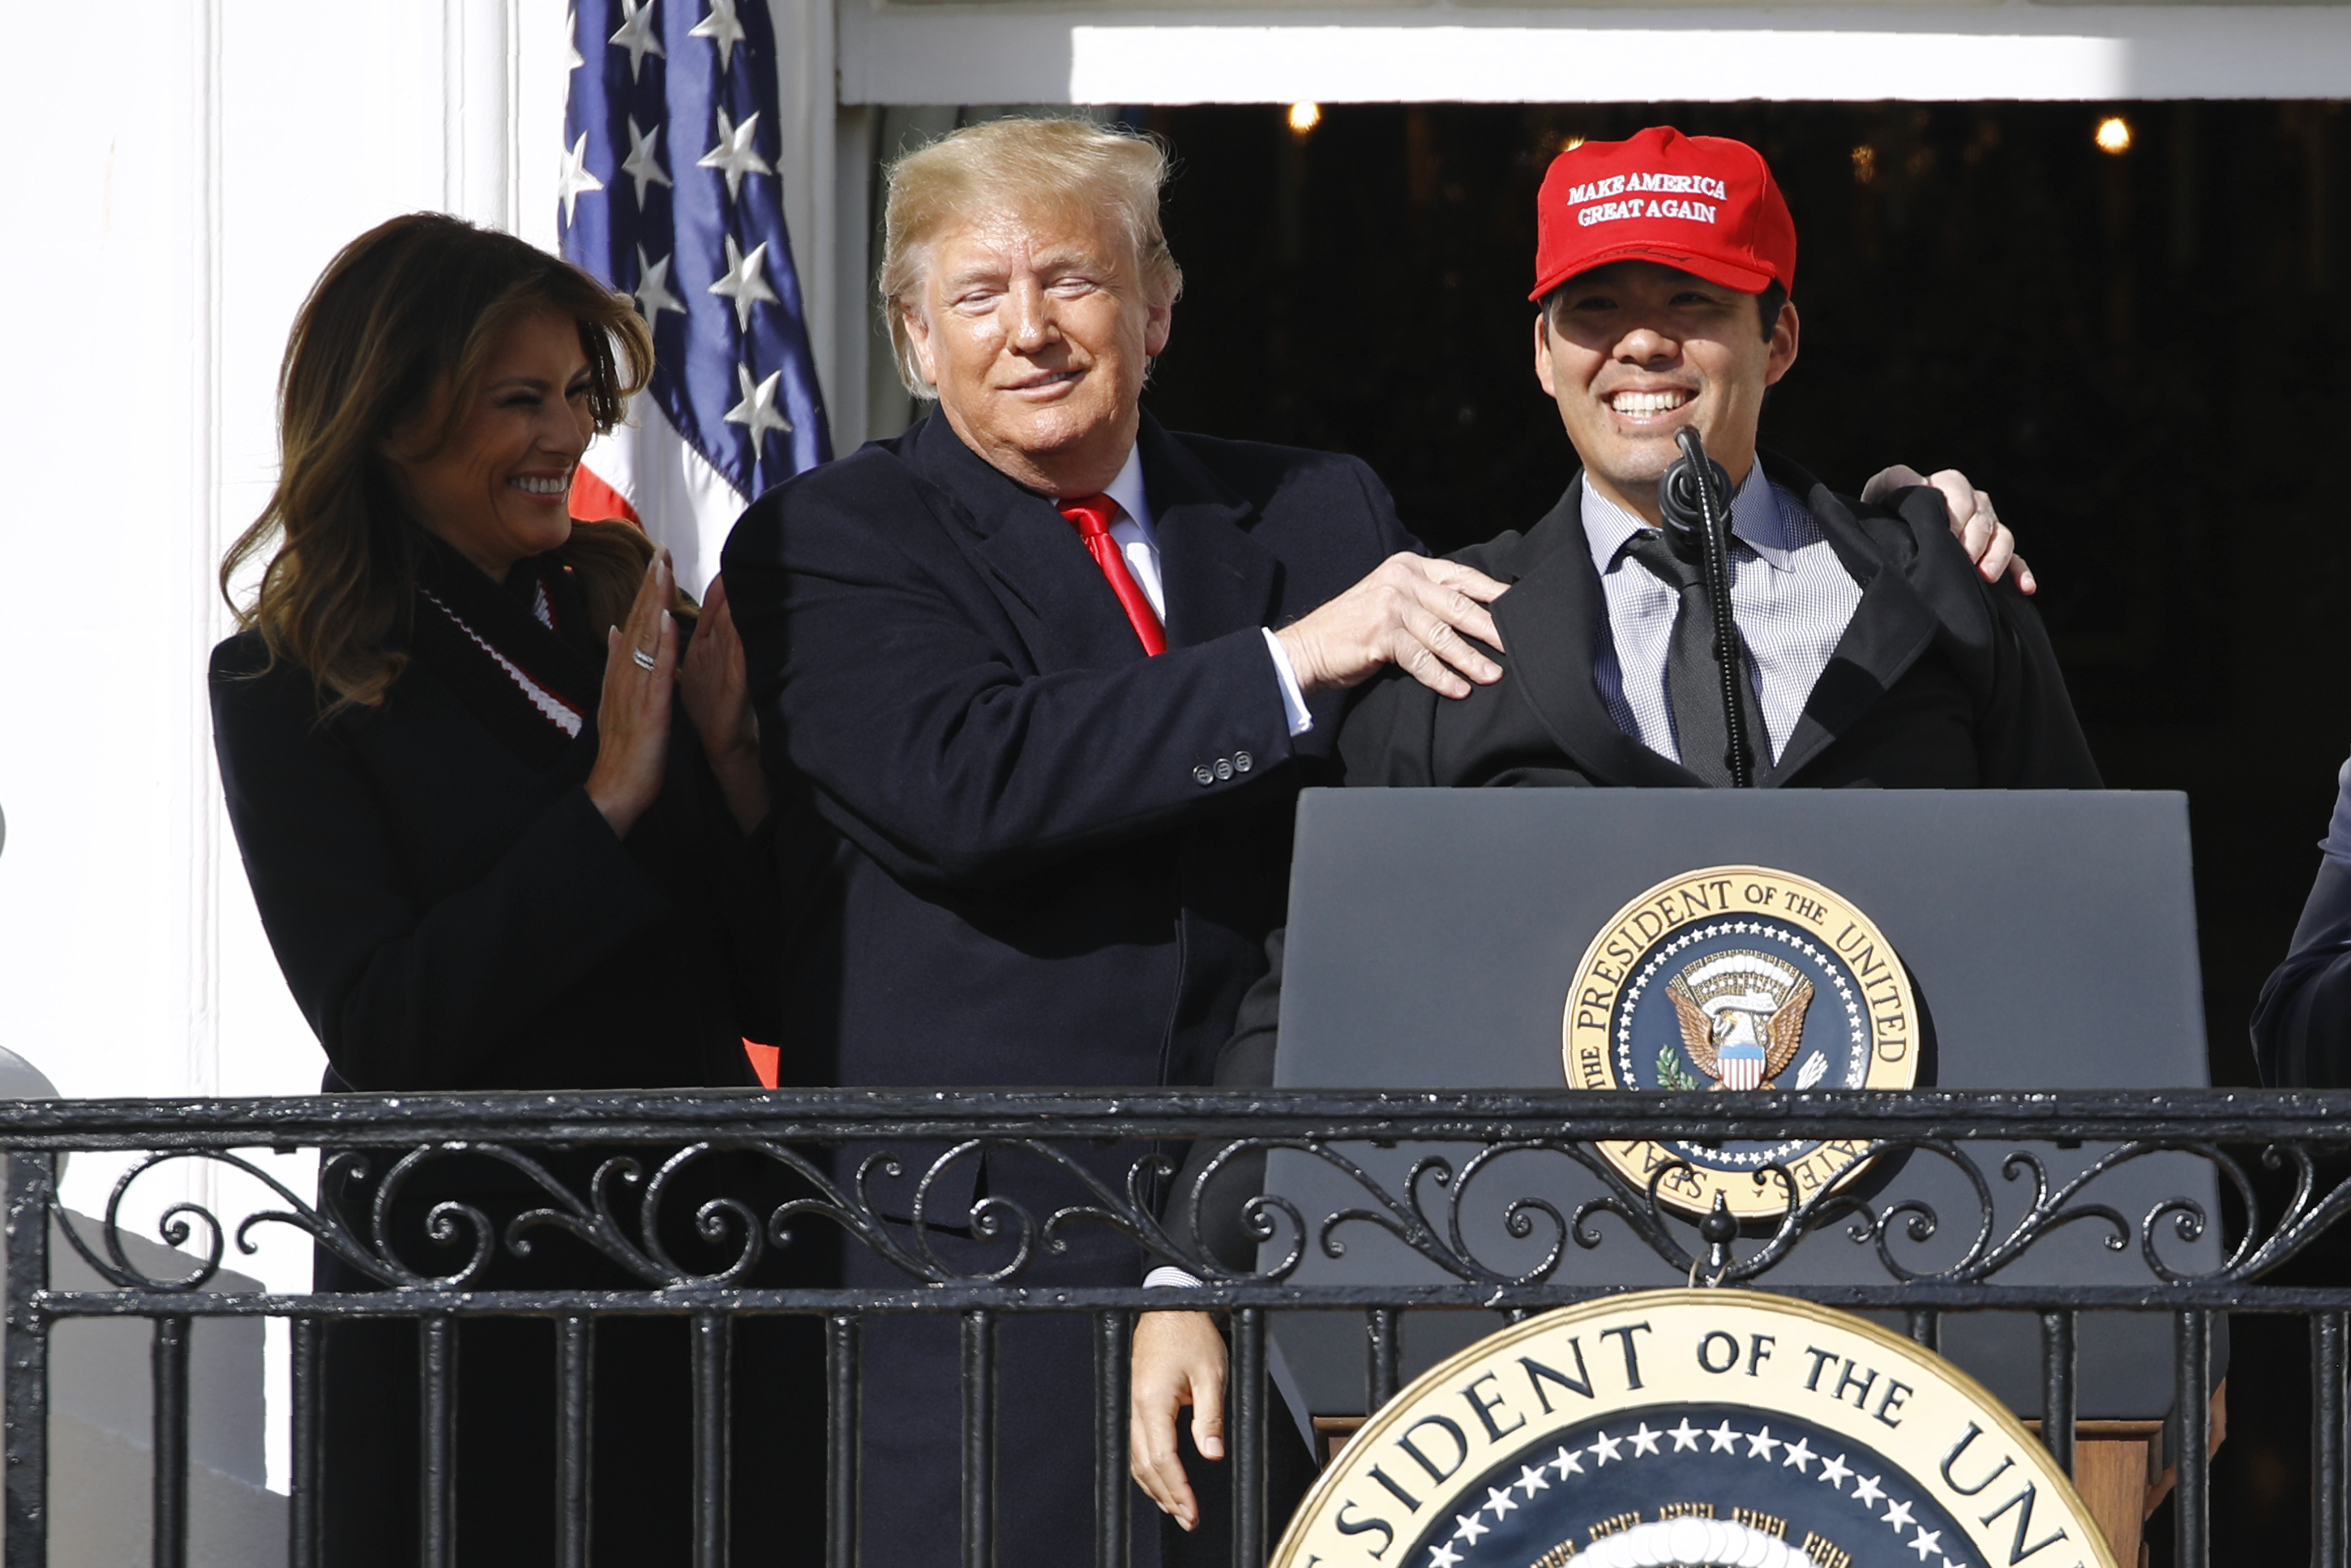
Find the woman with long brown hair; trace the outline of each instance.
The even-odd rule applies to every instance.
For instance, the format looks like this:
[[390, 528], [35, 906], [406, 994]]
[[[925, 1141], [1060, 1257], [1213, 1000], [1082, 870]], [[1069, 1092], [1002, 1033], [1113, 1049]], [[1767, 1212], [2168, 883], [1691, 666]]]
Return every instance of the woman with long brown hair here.
[[[722, 585], [694, 621], [664, 555], [626, 523], [574, 524], [567, 496], [580, 451], [651, 374], [651, 335], [626, 298], [518, 240], [437, 214], [413, 214], [364, 234], [329, 264], [294, 323], [279, 382], [282, 472], [270, 503], [222, 563], [225, 593], [261, 562], [257, 586], [236, 604], [242, 630], [214, 650], [210, 683], [226, 800], [262, 918], [291, 990], [326, 1050], [328, 1091], [462, 1091], [752, 1085], [744, 1037], [772, 1040], [782, 909], [768, 794]], [[465, 1559], [517, 1564], [551, 1561], [555, 1341], [547, 1322], [477, 1319], [459, 1331], [457, 1539]], [[599, 1325], [594, 1405], [597, 1561], [684, 1562], [690, 1407], [683, 1324], [639, 1320]], [[340, 1565], [416, 1561], [416, 1340], [405, 1324], [337, 1324], [327, 1343], [324, 1561]], [[471, 1248], [436, 1248], [426, 1225], [434, 1204], [458, 1197], [498, 1226], [551, 1196], [495, 1160], [428, 1160], [394, 1196], [392, 1239], [407, 1268], [446, 1273]], [[525, 1258], [499, 1244], [478, 1288], [644, 1284], [569, 1239], [540, 1232]], [[384, 1161], [329, 1168], [321, 1197], [360, 1233]], [[321, 1249], [319, 1288], [365, 1291], [378, 1282]], [[594, 1153], [549, 1158], [577, 1191]], [[738, 1345], [737, 1377], [780, 1362]]]

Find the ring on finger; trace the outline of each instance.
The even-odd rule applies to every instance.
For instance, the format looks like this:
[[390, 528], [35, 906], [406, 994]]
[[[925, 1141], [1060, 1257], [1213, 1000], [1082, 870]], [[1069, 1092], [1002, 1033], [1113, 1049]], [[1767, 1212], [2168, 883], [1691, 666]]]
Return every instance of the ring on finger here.
[[656, 670], [658, 662], [656, 658], [642, 648], [632, 649], [632, 657], [634, 664], [641, 669], [649, 673]]

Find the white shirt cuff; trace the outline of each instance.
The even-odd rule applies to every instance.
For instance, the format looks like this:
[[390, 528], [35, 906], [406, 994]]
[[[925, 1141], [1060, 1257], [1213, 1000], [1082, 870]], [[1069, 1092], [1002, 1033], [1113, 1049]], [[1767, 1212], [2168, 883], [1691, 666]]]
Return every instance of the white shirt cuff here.
[[1166, 1288], [1202, 1288], [1203, 1281], [1182, 1269], [1172, 1266], [1160, 1266], [1150, 1270], [1144, 1282], [1145, 1289]]
[[1294, 737], [1311, 731], [1313, 721], [1286, 649], [1275, 632], [1270, 629], [1261, 629], [1274, 663], [1290, 735]]

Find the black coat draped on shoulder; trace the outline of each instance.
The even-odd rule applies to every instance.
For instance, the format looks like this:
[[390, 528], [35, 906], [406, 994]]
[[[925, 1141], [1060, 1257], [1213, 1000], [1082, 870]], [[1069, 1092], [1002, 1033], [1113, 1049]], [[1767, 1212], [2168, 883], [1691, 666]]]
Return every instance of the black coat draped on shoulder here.
[[[603, 642], [552, 557], [517, 564], [507, 591], [437, 545], [428, 555], [406, 665], [381, 705], [323, 719], [309, 672], [283, 663], [271, 669], [258, 633], [234, 635], [214, 650], [209, 680], [225, 800], [265, 928], [293, 995], [329, 1055], [328, 1091], [579, 1089], [750, 1084], [742, 1037], [777, 1040], [775, 975], [783, 940], [770, 824], [747, 840], [737, 829], [681, 708], [675, 714], [665, 789], [624, 840], [614, 834], [583, 788], [594, 760]], [[538, 682], [585, 715], [576, 737], [550, 724], [488, 653], [424, 601], [435, 595]], [[556, 628], [542, 625], [518, 593], [546, 582]]]
[[[1921, 486], [1872, 506], [1838, 497], [1795, 465], [1765, 455], [1767, 476], [1805, 500], [1831, 549], [1861, 589], [1861, 600], [1776, 764], [1759, 772], [1759, 788], [2098, 788], [2100, 779], [2038, 616], [2011, 584], [1986, 585], [1950, 534], [1940, 493]], [[1594, 653], [1608, 625], [1605, 600], [1583, 527], [1581, 476], [1552, 510], [1525, 533], [1510, 532], [1453, 557], [1512, 586], [1491, 608], [1508, 651], [1495, 653], [1505, 678], [1454, 701], [1391, 672], [1374, 681], [1349, 712], [1339, 744], [1347, 785], [1473, 787], [1541, 785], [1699, 788], [1701, 779], [1616, 727], [1593, 680]]]

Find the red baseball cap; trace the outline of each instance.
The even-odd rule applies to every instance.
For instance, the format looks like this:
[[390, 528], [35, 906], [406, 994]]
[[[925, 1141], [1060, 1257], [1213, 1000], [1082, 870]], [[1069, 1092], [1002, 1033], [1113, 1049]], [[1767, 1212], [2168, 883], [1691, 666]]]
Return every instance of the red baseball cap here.
[[1539, 193], [1536, 284], [1529, 298], [1537, 300], [1565, 279], [1611, 262], [1633, 257], [1657, 261], [1742, 293], [1759, 293], [1774, 281], [1792, 293], [1797, 236], [1790, 212], [1764, 159], [1753, 148], [1732, 139], [1687, 136], [1669, 127], [1651, 127], [1618, 142], [1585, 142], [1564, 151], [1551, 164]]

